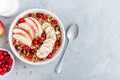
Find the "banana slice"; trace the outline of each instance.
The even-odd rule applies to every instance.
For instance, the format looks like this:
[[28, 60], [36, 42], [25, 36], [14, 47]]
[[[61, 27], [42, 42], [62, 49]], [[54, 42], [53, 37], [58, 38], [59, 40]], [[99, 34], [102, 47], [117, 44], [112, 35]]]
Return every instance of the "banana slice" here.
[[39, 58], [43, 58], [47, 57], [49, 53], [53, 50], [54, 44], [56, 40], [56, 36], [54, 28], [52, 26], [48, 26], [45, 30], [45, 31], [47, 35], [46, 39], [43, 43], [41, 47], [37, 50], [37, 55]]
[[43, 22], [42, 29], [45, 30], [47, 30], [45, 29], [52, 25], [49, 24], [51, 23], [46, 22], [44, 24]]
[[47, 57], [49, 53], [53, 50], [53, 46], [54, 46], [53, 42], [48, 42], [49, 40], [45, 42], [44, 42], [40, 49], [38, 50], [37, 51], [37, 55], [39, 58], [43, 58]]
[[54, 28], [51, 26], [49, 26], [45, 31], [47, 35], [46, 37], [52, 39], [54, 42], [56, 39], [56, 34]]

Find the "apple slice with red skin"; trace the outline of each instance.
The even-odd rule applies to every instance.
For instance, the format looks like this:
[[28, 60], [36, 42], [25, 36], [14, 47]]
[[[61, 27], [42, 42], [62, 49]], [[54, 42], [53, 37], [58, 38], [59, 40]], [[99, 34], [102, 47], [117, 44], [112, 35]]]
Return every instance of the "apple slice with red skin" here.
[[22, 28], [28, 31], [31, 36], [32, 40], [34, 38], [35, 32], [35, 31], [31, 25], [25, 22], [23, 23], [18, 24], [19, 28]]
[[5, 28], [3, 23], [0, 19], [0, 37], [2, 37], [5, 31]]
[[33, 26], [36, 31], [36, 36], [41, 36], [41, 35], [43, 31], [40, 23], [39, 24], [39, 20], [38, 22], [35, 18], [29, 17], [24, 19], [26, 20], [25, 21], [31, 25], [32, 26]]
[[[14, 35], [13, 33], [13, 38], [20, 40], [20, 41], [29, 46], [31, 46], [32, 38], [31, 38], [29, 33], [24, 29], [20, 28], [16, 29], [13, 30]], [[23, 40], [22, 41], [22, 39], [23, 39]]]
[[38, 35], [38, 28], [36, 24], [37, 23], [34, 23], [31, 19], [27, 18], [25, 18], [25, 22], [31, 25], [35, 31], [35, 35], [33, 36], [37, 37]]

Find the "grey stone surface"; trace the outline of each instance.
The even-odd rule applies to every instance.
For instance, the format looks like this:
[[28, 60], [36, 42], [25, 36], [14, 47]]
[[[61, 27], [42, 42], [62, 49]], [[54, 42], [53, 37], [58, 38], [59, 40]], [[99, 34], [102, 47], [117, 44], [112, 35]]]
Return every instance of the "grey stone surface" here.
[[[0, 78], [0, 80], [120, 80], [120, 75], [119, 77], [120, 71], [120, 20], [120, 0], [20, 0], [20, 8], [19, 13], [20, 13], [28, 9], [35, 8], [41, 8], [46, 9], [54, 13], [60, 18], [64, 25], [65, 29], [67, 28], [69, 24], [74, 23], [79, 23], [80, 33], [78, 37], [72, 44], [66, 56], [65, 62], [64, 63], [62, 72], [59, 74], [54, 73], [54, 69], [60, 57], [60, 56], [55, 60], [49, 64], [41, 66], [32, 66], [24, 63], [17, 59], [16, 58], [16, 62], [15, 67], [13, 71], [10, 75], [3, 78]], [[18, 14], [10, 18], [8, 18], [0, 17], [0, 19], [4, 22], [6, 27], [6, 31], [4, 37], [0, 39], [0, 47], [6, 48], [10, 50], [9, 46], [3, 42], [8, 39], [8, 32], [10, 25], [11, 24], [13, 20]], [[20, 76], [16, 75], [16, 72], [20, 71]], [[29, 72], [31, 69], [33, 73], [30, 76]], [[27, 69], [22, 68], [25, 64], [27, 67]], [[109, 59], [109, 55], [110, 57], [109, 61], [105, 61]], [[79, 50], [80, 54], [77, 53]]]

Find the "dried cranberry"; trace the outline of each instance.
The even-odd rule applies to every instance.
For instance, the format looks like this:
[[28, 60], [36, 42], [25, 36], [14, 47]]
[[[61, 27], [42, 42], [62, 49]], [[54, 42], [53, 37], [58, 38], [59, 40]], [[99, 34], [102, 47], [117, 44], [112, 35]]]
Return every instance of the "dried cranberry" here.
[[43, 37], [46, 37], [46, 34], [44, 32], [40, 35]]
[[20, 18], [19, 21], [19, 23], [25, 22], [25, 19], [24, 18]]
[[52, 20], [52, 25], [57, 25], [57, 21], [56, 20]]
[[43, 13], [36, 13], [37, 18], [41, 18], [43, 15]]
[[35, 50], [34, 49], [30, 49], [30, 51], [29, 52], [33, 54], [35, 53]]
[[51, 57], [52, 59], [52, 53], [51, 53], [46, 57], [50, 59]]
[[33, 54], [30, 53], [28, 56], [29, 59], [32, 59], [33, 58]]
[[39, 37], [38, 43], [42, 44], [43, 42], [44, 41], [40, 38]]
[[48, 16], [47, 15], [43, 15], [42, 19], [45, 20], [49, 19], [48, 18]]
[[24, 45], [23, 48], [24, 50], [28, 50], [30, 48], [26, 45]]
[[60, 44], [61, 43], [57, 40], [55, 43], [55, 46], [59, 46]]
[[17, 45], [17, 41], [15, 40], [13, 43], [14, 46]]
[[36, 39], [35, 38], [32, 42], [33, 45], [36, 45], [38, 43]]

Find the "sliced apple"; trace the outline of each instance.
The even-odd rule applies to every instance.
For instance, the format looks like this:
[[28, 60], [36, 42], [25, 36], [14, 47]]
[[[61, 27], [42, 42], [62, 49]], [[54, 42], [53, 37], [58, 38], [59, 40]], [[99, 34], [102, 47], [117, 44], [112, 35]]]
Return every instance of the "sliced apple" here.
[[13, 33], [13, 38], [14, 38], [24, 43], [24, 44], [29, 46], [30, 47], [32, 42], [30, 38], [25, 36], [24, 34], [20, 33], [15, 33], [14, 35]]
[[[23, 36], [26, 40], [26, 41], [30, 41], [28, 42], [27, 43], [31, 42], [29, 43], [31, 44], [25, 44], [31, 46], [32, 40], [30, 36], [25, 30], [18, 28], [19, 29], [14, 29], [13, 32], [15, 34], [22, 34], [22, 38]], [[21, 42], [23, 41], [23, 43], [24, 43], [23, 39], [22, 41], [20, 38]], [[27, 39], [28, 39], [29, 40], [27, 40]]]
[[36, 18], [30, 17], [28, 18], [31, 19], [36, 25], [38, 29], [38, 36], [41, 36], [42, 32], [43, 32], [41, 24], [37, 21], [39, 20], [34, 19]]
[[4, 33], [5, 29], [4, 25], [2, 21], [0, 21], [0, 37], [2, 37]]
[[36, 23], [31, 19], [29, 18], [25, 18], [25, 21], [32, 26], [35, 31], [35, 36], [38, 36], [38, 27]]
[[18, 28], [22, 28], [28, 31], [32, 38], [33, 40], [35, 33], [35, 31], [31, 25], [25, 22], [24, 23], [20, 23], [18, 26], [20, 27]]

